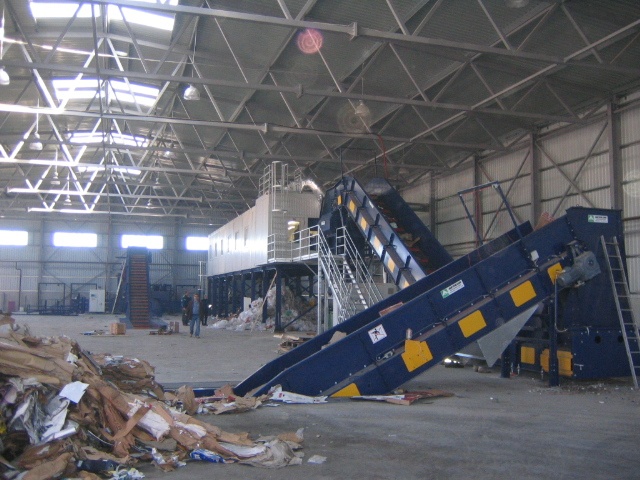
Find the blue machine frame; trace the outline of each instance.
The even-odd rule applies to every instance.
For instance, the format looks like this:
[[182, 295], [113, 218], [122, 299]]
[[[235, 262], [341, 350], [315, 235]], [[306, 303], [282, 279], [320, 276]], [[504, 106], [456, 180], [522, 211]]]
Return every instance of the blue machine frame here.
[[[514, 319], [530, 316], [554, 295], [556, 275], [574, 262], [571, 248], [578, 244], [581, 250], [596, 253], [599, 262], [603, 261], [602, 252], [598, 252], [598, 238], [618, 236], [622, 244], [620, 215], [618, 211], [576, 207], [568, 210], [566, 215], [534, 232], [527, 222], [499, 238], [423, 277], [395, 294], [269, 363], [238, 385], [234, 390], [239, 396], [251, 392], [259, 396], [278, 384], [286, 390], [308, 395], [324, 395], [343, 396], [386, 393]], [[588, 282], [569, 288], [564, 303], [569, 321], [587, 327], [575, 316], [582, 315], [590, 321], [601, 315], [609, 315], [608, 305], [597, 304], [598, 311], [591, 311], [595, 296], [592, 289], [601, 288], [606, 279], [603, 274]], [[346, 337], [334, 343], [329, 342], [336, 332], [347, 333]], [[615, 315], [606, 320], [599, 320], [600, 324], [613, 326]], [[369, 222], [364, 231], [370, 231], [381, 222]], [[600, 362], [597, 372], [604, 373], [608, 371]], [[369, 207], [365, 200], [361, 207], [366, 211]], [[597, 292], [604, 297], [608, 289]], [[355, 221], [367, 217], [355, 215]], [[346, 195], [347, 202], [354, 197]]]

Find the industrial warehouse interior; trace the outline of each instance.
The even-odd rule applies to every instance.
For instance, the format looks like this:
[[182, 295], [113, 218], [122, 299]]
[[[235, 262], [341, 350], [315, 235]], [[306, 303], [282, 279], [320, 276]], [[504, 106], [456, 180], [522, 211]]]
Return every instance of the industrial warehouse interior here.
[[639, 434], [640, 319], [640, 2], [629, 0], [98, 0], [89, 1], [3, 0], [0, 39], [0, 473], [8, 479], [88, 478], [374, 478], [636, 478]]

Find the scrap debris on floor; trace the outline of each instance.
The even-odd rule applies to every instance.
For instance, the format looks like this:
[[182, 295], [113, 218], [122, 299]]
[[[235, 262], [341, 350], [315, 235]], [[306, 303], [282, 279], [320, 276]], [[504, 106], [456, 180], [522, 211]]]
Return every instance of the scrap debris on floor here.
[[452, 392], [448, 392], [443, 390], [431, 389], [427, 390], [404, 392], [391, 395], [376, 395], [354, 396], [350, 398], [357, 400], [379, 401], [401, 405], [410, 405], [419, 400], [424, 399], [455, 396]]
[[[251, 302], [249, 308], [237, 314], [232, 314], [225, 318], [214, 317], [210, 319], [211, 328], [237, 331], [254, 330], [262, 331], [274, 329], [275, 324], [276, 302], [276, 287], [271, 287], [264, 298], [259, 298]], [[285, 330], [305, 332], [315, 331], [317, 324], [317, 311], [315, 307], [315, 299], [307, 301], [294, 295], [289, 288], [283, 288], [281, 298], [281, 323], [287, 326]], [[266, 308], [267, 319], [263, 322], [263, 307]]]
[[284, 333], [273, 335], [276, 337], [282, 339], [277, 349], [278, 353], [285, 353], [300, 345], [304, 343], [315, 336], [315, 333], [304, 333], [298, 334]]
[[[20, 478], [32, 480], [74, 476], [97, 478], [94, 473], [112, 471], [110, 478], [139, 478], [134, 467], [139, 462], [151, 462], [166, 471], [185, 464], [186, 460], [215, 461], [219, 463], [237, 463], [274, 468], [301, 463], [302, 431], [287, 433], [274, 437], [252, 440], [247, 433], [231, 433], [190, 416], [198, 411], [198, 405], [189, 386], [173, 394], [165, 394], [153, 378], [153, 367], [141, 360], [105, 355], [93, 356], [82, 350], [76, 342], [66, 337], [40, 338], [22, 335], [12, 331], [0, 336], [0, 472], [4, 478]], [[243, 399], [233, 399], [236, 404]]]

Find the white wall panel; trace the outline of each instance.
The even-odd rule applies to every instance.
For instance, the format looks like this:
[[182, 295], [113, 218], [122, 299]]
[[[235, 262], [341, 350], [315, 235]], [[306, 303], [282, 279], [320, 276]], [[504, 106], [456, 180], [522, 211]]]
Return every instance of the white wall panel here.
[[[540, 158], [542, 168], [554, 167], [553, 162], [560, 164], [571, 161], [578, 158], [586, 156], [598, 136], [604, 125], [605, 121], [602, 121], [573, 130], [564, 134], [562, 133], [544, 138], [538, 143], [547, 154], [541, 153]], [[606, 131], [600, 138], [594, 150], [595, 152], [608, 150], [608, 140]], [[546, 154], [550, 156], [553, 161], [548, 158]]]
[[402, 190], [401, 194], [404, 200], [408, 202], [423, 203], [429, 203], [431, 194], [431, 182], [429, 176], [425, 176], [420, 182], [406, 189]]
[[463, 171], [444, 177], [437, 178], [435, 182], [436, 186], [436, 199], [442, 199], [449, 196], [457, 195], [457, 192], [473, 186], [474, 184], [474, 173], [472, 167]]
[[[457, 194], [456, 196], [450, 197], [437, 201], [437, 209], [438, 225], [441, 223], [445, 223], [463, 218], [466, 219], [466, 213], [463, 205]], [[469, 211], [474, 212], [474, 207], [473, 198], [464, 198]]]
[[530, 174], [530, 168], [531, 162], [528, 148], [527, 148], [482, 162], [482, 168], [490, 178], [485, 177], [487, 182], [492, 181], [504, 182], [512, 179], [517, 175], [526, 175]]
[[621, 153], [623, 172], [623, 208], [625, 217], [640, 217], [640, 144], [636, 144], [628, 147], [623, 147]]
[[629, 275], [629, 281], [630, 291], [639, 294], [640, 292], [640, 258], [636, 257], [627, 259], [627, 264]]
[[[512, 208], [529, 205], [531, 201], [530, 184], [530, 180], [529, 176], [525, 176], [512, 180], [512, 179], [502, 182], [500, 186]], [[484, 212], [494, 212], [501, 206], [502, 200], [498, 192], [493, 189], [482, 190], [482, 203]], [[522, 221], [528, 220], [528, 212]]]
[[640, 303], [640, 217], [636, 217], [632, 219], [625, 221], [625, 249], [627, 257], [630, 287], [631, 291], [639, 295], [638, 299]]
[[[281, 199], [282, 211], [271, 211], [268, 194], [258, 198], [255, 206], [238, 217], [218, 229], [209, 236], [210, 247], [209, 251], [213, 252], [207, 263], [207, 269], [208, 275], [216, 275], [250, 269], [267, 263], [268, 243], [269, 235], [276, 233], [286, 238], [288, 222], [292, 219], [300, 221], [300, 229], [308, 228], [308, 219], [312, 218], [317, 219], [320, 211], [320, 198], [314, 193], [288, 191]], [[245, 243], [245, 229], [248, 237]]]
[[620, 123], [621, 145], [628, 145], [632, 143], [640, 141], [640, 107], [637, 106], [624, 111], [620, 115]]
[[[400, 192], [401, 195], [404, 200], [409, 203], [415, 203], [427, 205], [431, 208], [431, 181], [429, 176], [425, 176], [420, 182]], [[431, 219], [429, 211], [415, 211], [416, 214], [425, 225], [429, 228]]]

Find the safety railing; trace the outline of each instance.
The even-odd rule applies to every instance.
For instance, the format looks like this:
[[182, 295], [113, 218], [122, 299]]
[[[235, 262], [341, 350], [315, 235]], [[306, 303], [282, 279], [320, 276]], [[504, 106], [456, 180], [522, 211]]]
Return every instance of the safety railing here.
[[364, 300], [365, 308], [382, 300], [382, 296], [373, 278], [370, 273], [370, 270], [361, 256], [346, 228], [342, 227], [336, 231], [336, 253], [344, 257], [347, 261], [347, 265], [350, 271], [350, 276], [354, 285], [356, 285], [360, 295]]
[[268, 237], [267, 250], [267, 260], [269, 263], [278, 262], [298, 262], [316, 258], [318, 255], [318, 228], [308, 228], [294, 233], [286, 234], [273, 234]]
[[345, 228], [341, 228], [337, 231], [336, 244], [333, 250], [320, 231], [318, 244], [319, 252], [319, 267], [323, 272], [332, 295], [334, 312], [337, 312], [337, 322], [339, 323], [371, 305], [380, 301], [382, 297], [363, 260]]

